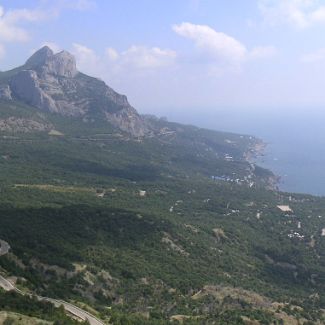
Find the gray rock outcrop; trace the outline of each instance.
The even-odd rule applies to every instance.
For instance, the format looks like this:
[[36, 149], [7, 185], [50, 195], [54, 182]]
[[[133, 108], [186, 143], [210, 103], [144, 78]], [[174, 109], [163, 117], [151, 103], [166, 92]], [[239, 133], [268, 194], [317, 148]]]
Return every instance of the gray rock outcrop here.
[[56, 104], [55, 104], [54, 100], [41, 89], [39, 80], [35, 71], [31, 70], [24, 70], [16, 74], [11, 80], [10, 85], [11, 89], [16, 98], [23, 100], [27, 104], [33, 106], [53, 112], [57, 112]]
[[126, 96], [119, 94], [109, 87], [101, 80], [88, 76], [77, 71], [75, 57], [69, 53], [65, 51], [54, 54], [49, 47], [43, 47], [29, 58], [23, 66], [9, 72], [10, 77], [5, 81], [8, 83], [0, 85], [0, 98], [10, 99], [14, 99], [47, 112], [56, 113], [66, 116], [71, 116], [80, 117], [85, 121], [92, 121], [100, 119], [104, 120], [123, 131], [127, 132], [134, 136], [143, 136], [151, 132], [146, 120], [140, 116], [137, 112], [128, 102]]
[[62, 51], [56, 54], [55, 55], [49, 47], [45, 46], [31, 56], [25, 63], [25, 67], [36, 71], [43, 77], [47, 74], [64, 77], [71, 78], [75, 77], [78, 72], [76, 67], [76, 63], [75, 59], [73, 55], [66, 51]]
[[6, 119], [0, 119], [0, 131], [5, 132], [23, 133], [34, 132], [40, 132], [49, 131], [54, 127], [49, 123], [47, 123], [43, 121], [38, 121], [31, 119], [10, 117]]
[[10, 87], [9, 86], [9, 85], [4, 84], [6, 85], [0, 85], [0, 98], [7, 100], [12, 100], [11, 91]]

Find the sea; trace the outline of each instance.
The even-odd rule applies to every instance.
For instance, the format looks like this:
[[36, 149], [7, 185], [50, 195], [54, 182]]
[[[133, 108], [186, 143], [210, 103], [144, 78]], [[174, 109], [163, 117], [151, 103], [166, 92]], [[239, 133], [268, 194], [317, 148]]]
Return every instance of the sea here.
[[205, 111], [195, 110], [187, 111], [185, 116], [183, 112], [170, 112], [167, 116], [169, 120], [196, 125], [202, 127], [222, 131], [253, 135], [263, 140], [267, 145], [264, 154], [256, 159], [257, 164], [270, 170], [280, 178], [278, 186], [280, 190], [288, 192], [305, 193], [320, 196], [325, 196], [325, 110], [291, 109], [261, 111], [237, 110], [217, 110]]

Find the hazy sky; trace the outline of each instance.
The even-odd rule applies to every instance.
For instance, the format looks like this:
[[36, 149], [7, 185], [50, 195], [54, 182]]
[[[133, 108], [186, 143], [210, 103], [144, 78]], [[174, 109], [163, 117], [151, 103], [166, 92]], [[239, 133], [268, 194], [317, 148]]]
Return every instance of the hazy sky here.
[[64, 48], [76, 55], [79, 70], [103, 79], [116, 90], [127, 95], [132, 105], [142, 112], [162, 113], [172, 111], [216, 111], [230, 108], [242, 112], [250, 108], [266, 110], [325, 108], [325, 0], [107, 0], [0, 0], [0, 70], [7, 70], [23, 63], [34, 50], [45, 44], [49, 45], [56, 51]]

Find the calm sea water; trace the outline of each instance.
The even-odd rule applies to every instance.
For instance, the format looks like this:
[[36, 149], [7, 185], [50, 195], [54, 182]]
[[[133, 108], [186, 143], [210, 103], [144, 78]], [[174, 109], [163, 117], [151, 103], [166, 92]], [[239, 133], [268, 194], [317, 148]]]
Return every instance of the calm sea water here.
[[184, 115], [173, 113], [169, 114], [170, 120], [175, 120], [213, 129], [254, 135], [265, 141], [268, 145], [266, 148], [264, 156], [258, 159], [258, 164], [271, 170], [277, 175], [281, 177], [279, 188], [284, 191], [314, 194], [315, 195], [325, 196], [325, 113], [308, 111], [292, 113], [249, 113], [241, 114], [237, 112], [224, 111], [220, 112], [202, 114], [192, 113], [188, 113], [184, 122]]

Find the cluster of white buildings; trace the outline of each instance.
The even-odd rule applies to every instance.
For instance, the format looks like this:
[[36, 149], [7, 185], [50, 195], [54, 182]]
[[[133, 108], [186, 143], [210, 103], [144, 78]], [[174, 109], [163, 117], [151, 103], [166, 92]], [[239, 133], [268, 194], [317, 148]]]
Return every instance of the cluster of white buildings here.
[[250, 188], [254, 186], [256, 182], [252, 181], [252, 175], [247, 175], [249, 176], [244, 176], [243, 179], [239, 178], [234, 178], [227, 176], [211, 176], [211, 179], [217, 181], [223, 181], [231, 183], [242, 184], [247, 184]]
[[287, 235], [289, 236], [287, 237], [292, 238], [296, 238], [301, 239], [301, 240], [305, 238], [305, 236], [297, 232], [293, 232]]

